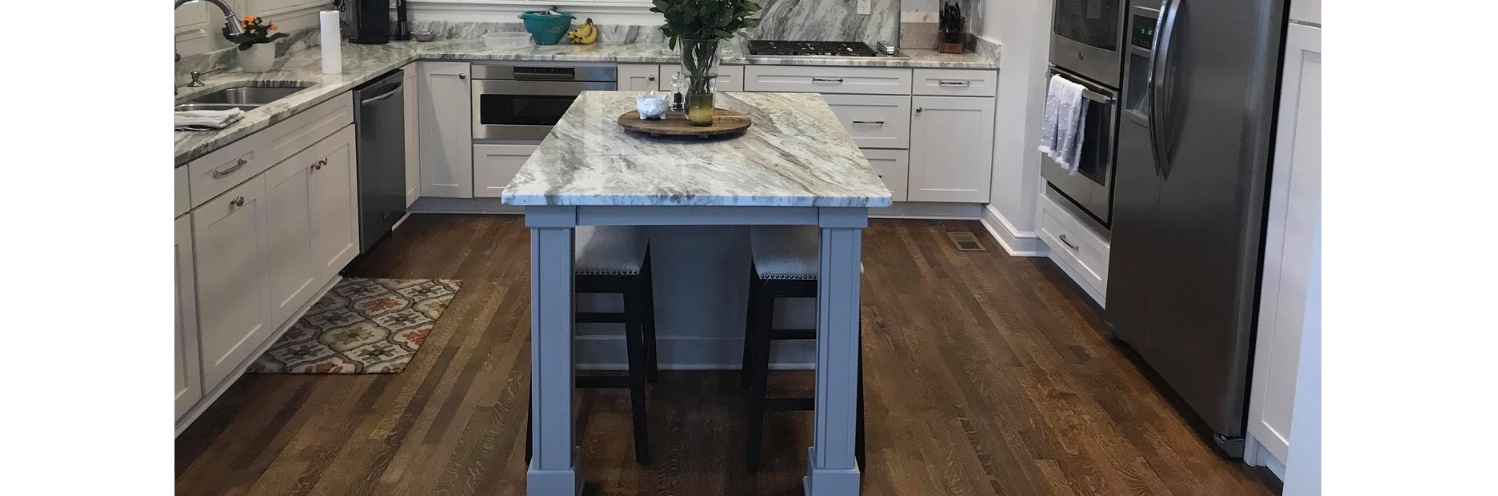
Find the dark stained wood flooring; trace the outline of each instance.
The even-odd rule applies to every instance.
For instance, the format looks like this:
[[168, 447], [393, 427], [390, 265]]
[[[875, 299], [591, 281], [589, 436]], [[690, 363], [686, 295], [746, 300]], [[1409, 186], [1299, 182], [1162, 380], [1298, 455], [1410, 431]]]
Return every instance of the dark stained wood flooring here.
[[[1111, 340], [1096, 308], [1049, 260], [1008, 257], [976, 221], [873, 220], [864, 238], [863, 312], [867, 391], [868, 461], [862, 484], [867, 495], [1257, 495], [1278, 493], [1275, 480], [1211, 450], [1119, 345]], [[528, 235], [519, 216], [417, 216], [349, 271], [353, 276], [406, 278], [461, 278], [464, 286], [410, 367], [396, 375], [246, 375], [176, 440], [176, 493], [186, 495], [257, 494], [524, 495], [523, 433], [529, 370]], [[578, 426], [588, 494], [713, 495], [800, 495], [812, 425], [810, 412], [774, 413], [767, 418], [764, 466], [756, 475], [743, 470], [745, 399], [734, 372], [664, 372], [650, 393], [651, 465], [639, 467], [632, 458], [627, 390], [586, 390], [580, 393]], [[814, 383], [810, 372], [773, 372], [773, 391], [807, 396]], [[988, 251], [957, 252], [943, 233], [949, 230], [973, 231]]]

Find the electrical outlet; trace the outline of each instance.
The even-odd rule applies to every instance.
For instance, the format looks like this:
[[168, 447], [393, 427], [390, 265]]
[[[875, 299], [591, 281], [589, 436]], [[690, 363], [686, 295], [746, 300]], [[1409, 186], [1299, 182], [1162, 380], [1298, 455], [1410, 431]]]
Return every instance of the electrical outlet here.
[[860, 15], [867, 15], [871, 14], [871, 0], [857, 0], [857, 6], [856, 13]]

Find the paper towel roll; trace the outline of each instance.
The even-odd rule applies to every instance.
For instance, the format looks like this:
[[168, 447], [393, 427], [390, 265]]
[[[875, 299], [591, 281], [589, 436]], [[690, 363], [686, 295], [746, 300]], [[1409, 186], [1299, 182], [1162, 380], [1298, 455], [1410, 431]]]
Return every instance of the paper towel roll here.
[[320, 38], [322, 54], [322, 73], [327, 74], [341, 74], [342, 70], [340, 22], [339, 11], [319, 11], [320, 27]]

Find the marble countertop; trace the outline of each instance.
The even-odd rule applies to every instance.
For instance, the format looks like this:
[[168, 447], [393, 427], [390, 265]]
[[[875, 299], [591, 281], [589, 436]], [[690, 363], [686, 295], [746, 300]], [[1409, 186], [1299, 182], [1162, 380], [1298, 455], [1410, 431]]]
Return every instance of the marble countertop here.
[[[199, 95], [250, 81], [272, 84], [309, 85], [306, 89], [262, 107], [247, 112], [243, 119], [228, 127], [215, 131], [174, 132], [175, 165], [179, 166], [272, 125], [388, 72], [418, 60], [559, 61], [633, 63], [676, 63], [680, 58], [662, 43], [641, 43], [539, 46], [535, 45], [490, 49], [477, 39], [457, 39], [432, 42], [394, 42], [383, 45], [343, 44], [343, 74], [327, 75], [321, 73], [319, 49], [297, 51], [278, 58], [275, 71], [263, 73], [245, 73], [236, 69], [204, 76], [205, 86], [200, 88], [179, 87], [175, 103], [183, 103]], [[722, 63], [729, 65], [801, 65], [970, 69], [996, 69], [997, 61], [975, 53], [943, 54], [930, 50], [905, 50], [902, 58], [772, 58], [744, 56], [737, 43], [724, 44]]]
[[635, 97], [643, 92], [583, 92], [503, 191], [502, 202], [514, 205], [635, 205], [879, 207], [891, 205], [891, 194], [819, 93], [724, 93], [717, 95], [715, 106], [746, 113], [754, 123], [741, 136], [706, 140], [693, 137], [657, 137], [624, 131], [616, 122], [619, 115], [635, 107]]

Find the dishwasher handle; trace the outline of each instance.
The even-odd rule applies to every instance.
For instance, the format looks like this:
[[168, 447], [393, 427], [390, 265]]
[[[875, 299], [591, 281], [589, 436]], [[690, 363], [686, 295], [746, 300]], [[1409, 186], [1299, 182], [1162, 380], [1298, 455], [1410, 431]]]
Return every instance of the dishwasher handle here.
[[393, 88], [387, 92], [367, 99], [361, 100], [361, 105], [368, 105], [383, 100], [387, 99], [403, 91], [403, 82], [398, 80], [392, 84]]

